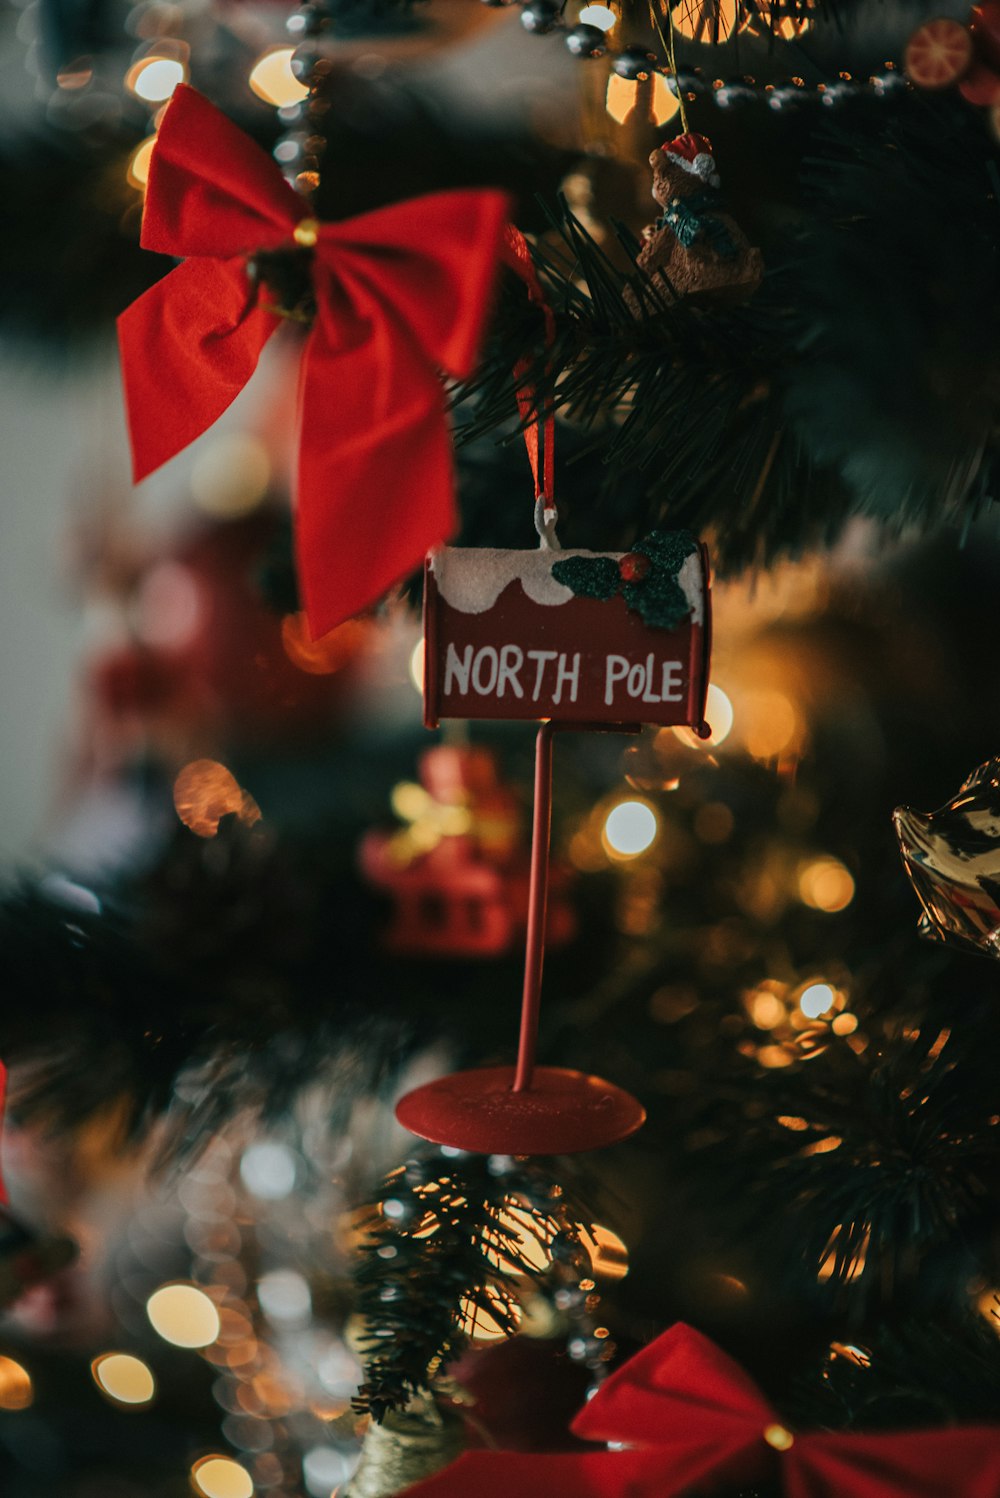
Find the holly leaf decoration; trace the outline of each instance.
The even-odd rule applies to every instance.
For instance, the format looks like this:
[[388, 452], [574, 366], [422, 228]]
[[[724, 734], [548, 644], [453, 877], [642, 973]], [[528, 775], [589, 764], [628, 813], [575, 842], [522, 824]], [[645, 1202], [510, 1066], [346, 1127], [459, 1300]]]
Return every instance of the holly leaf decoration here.
[[557, 562], [553, 565], [552, 576], [578, 596], [594, 598], [603, 601], [608, 601], [617, 594], [621, 586], [621, 577], [618, 564], [610, 557], [597, 557], [589, 558], [576, 556]]
[[577, 595], [607, 601], [621, 593], [629, 609], [639, 613], [645, 624], [653, 628], [674, 629], [690, 615], [692, 606], [677, 578], [686, 559], [697, 551], [697, 542], [689, 531], [653, 531], [617, 562], [609, 557], [569, 557], [552, 565], [552, 575]]

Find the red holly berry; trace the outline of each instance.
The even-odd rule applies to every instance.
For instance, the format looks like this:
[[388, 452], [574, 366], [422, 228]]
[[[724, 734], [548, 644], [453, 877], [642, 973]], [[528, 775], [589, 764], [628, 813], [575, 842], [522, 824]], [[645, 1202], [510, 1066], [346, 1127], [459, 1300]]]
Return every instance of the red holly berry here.
[[650, 569], [650, 560], [646, 555], [636, 552], [629, 552], [620, 559], [619, 566], [619, 572], [623, 581], [628, 582], [639, 581], [646, 577]]

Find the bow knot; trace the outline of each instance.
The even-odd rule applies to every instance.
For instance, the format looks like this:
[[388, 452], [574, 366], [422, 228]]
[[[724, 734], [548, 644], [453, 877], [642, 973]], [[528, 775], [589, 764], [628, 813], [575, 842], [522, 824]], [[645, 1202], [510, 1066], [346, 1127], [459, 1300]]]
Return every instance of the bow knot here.
[[[196, 91], [182, 84], [169, 104], [152, 157], [141, 239], [146, 248], [187, 258], [118, 319], [135, 481], [152, 472], [211, 426], [244, 387], [282, 317], [310, 323], [300, 383], [296, 534], [299, 575], [311, 631], [320, 635], [375, 601], [456, 528], [451, 445], [439, 372], [459, 379], [470, 374], [487, 313], [506, 219], [507, 198], [494, 190], [444, 191], [337, 222], [319, 222], [262, 150]], [[269, 306], [255, 294], [259, 280], [277, 288], [279, 306]], [[304, 285], [305, 258], [312, 275]]]

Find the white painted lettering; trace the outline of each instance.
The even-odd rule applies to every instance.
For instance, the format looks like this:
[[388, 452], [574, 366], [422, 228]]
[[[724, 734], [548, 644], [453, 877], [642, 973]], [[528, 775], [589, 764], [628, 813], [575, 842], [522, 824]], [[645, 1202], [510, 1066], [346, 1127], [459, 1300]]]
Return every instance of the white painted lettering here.
[[629, 671], [629, 663], [626, 657], [612, 654], [607, 657], [606, 664], [605, 694], [604, 699], [605, 705], [612, 706], [614, 699], [614, 689], [616, 684], [627, 676]]
[[449, 642], [446, 657], [444, 689], [444, 695], [449, 696], [453, 690], [453, 680], [457, 682], [458, 690], [463, 695], [468, 694], [470, 668], [473, 649], [472, 644], [465, 646], [463, 658], [460, 662], [454, 643]]
[[554, 651], [540, 650], [529, 650], [527, 654], [529, 660], [534, 660], [537, 667], [534, 688], [532, 695], [532, 701], [539, 701], [544, 673], [548, 661], [556, 659], [558, 653]]
[[662, 662], [662, 700], [673, 702], [683, 700], [683, 685], [682, 681], [683, 665], [680, 661]]
[[[472, 670], [471, 679], [473, 688], [481, 695], [489, 695], [495, 690], [499, 667], [498, 652], [494, 646], [485, 646], [478, 651]], [[490, 669], [488, 679], [484, 684], [482, 677], [482, 668], [485, 661]]]
[[521, 699], [524, 694], [518, 675], [524, 660], [524, 653], [518, 645], [508, 644], [501, 647], [497, 693], [498, 698], [502, 698], [508, 685], [513, 695]]
[[648, 704], [660, 703], [662, 699], [654, 690], [654, 655], [651, 651], [647, 657], [645, 668], [645, 680], [642, 701]]
[[646, 669], [644, 663], [638, 662], [631, 666], [627, 682], [627, 692], [630, 697], [636, 698], [642, 695], [646, 679]]
[[563, 685], [567, 683], [570, 687], [569, 701], [576, 702], [579, 684], [581, 654], [578, 652], [573, 655], [573, 664], [571, 668], [567, 668], [566, 663], [567, 658], [565, 654], [560, 655], [557, 668], [557, 678], [555, 690], [553, 697], [553, 704], [561, 703]]

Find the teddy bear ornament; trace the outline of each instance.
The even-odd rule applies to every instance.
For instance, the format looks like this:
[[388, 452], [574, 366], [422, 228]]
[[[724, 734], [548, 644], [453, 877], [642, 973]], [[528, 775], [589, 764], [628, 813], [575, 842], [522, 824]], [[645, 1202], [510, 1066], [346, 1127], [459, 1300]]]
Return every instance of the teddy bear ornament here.
[[658, 220], [643, 231], [644, 242], [637, 262], [650, 278], [665, 278], [675, 295], [702, 301], [739, 303], [752, 296], [763, 276], [763, 259], [725, 208], [711, 143], [704, 135], [685, 133], [652, 152], [649, 159], [653, 172], [652, 196], [663, 210]]

